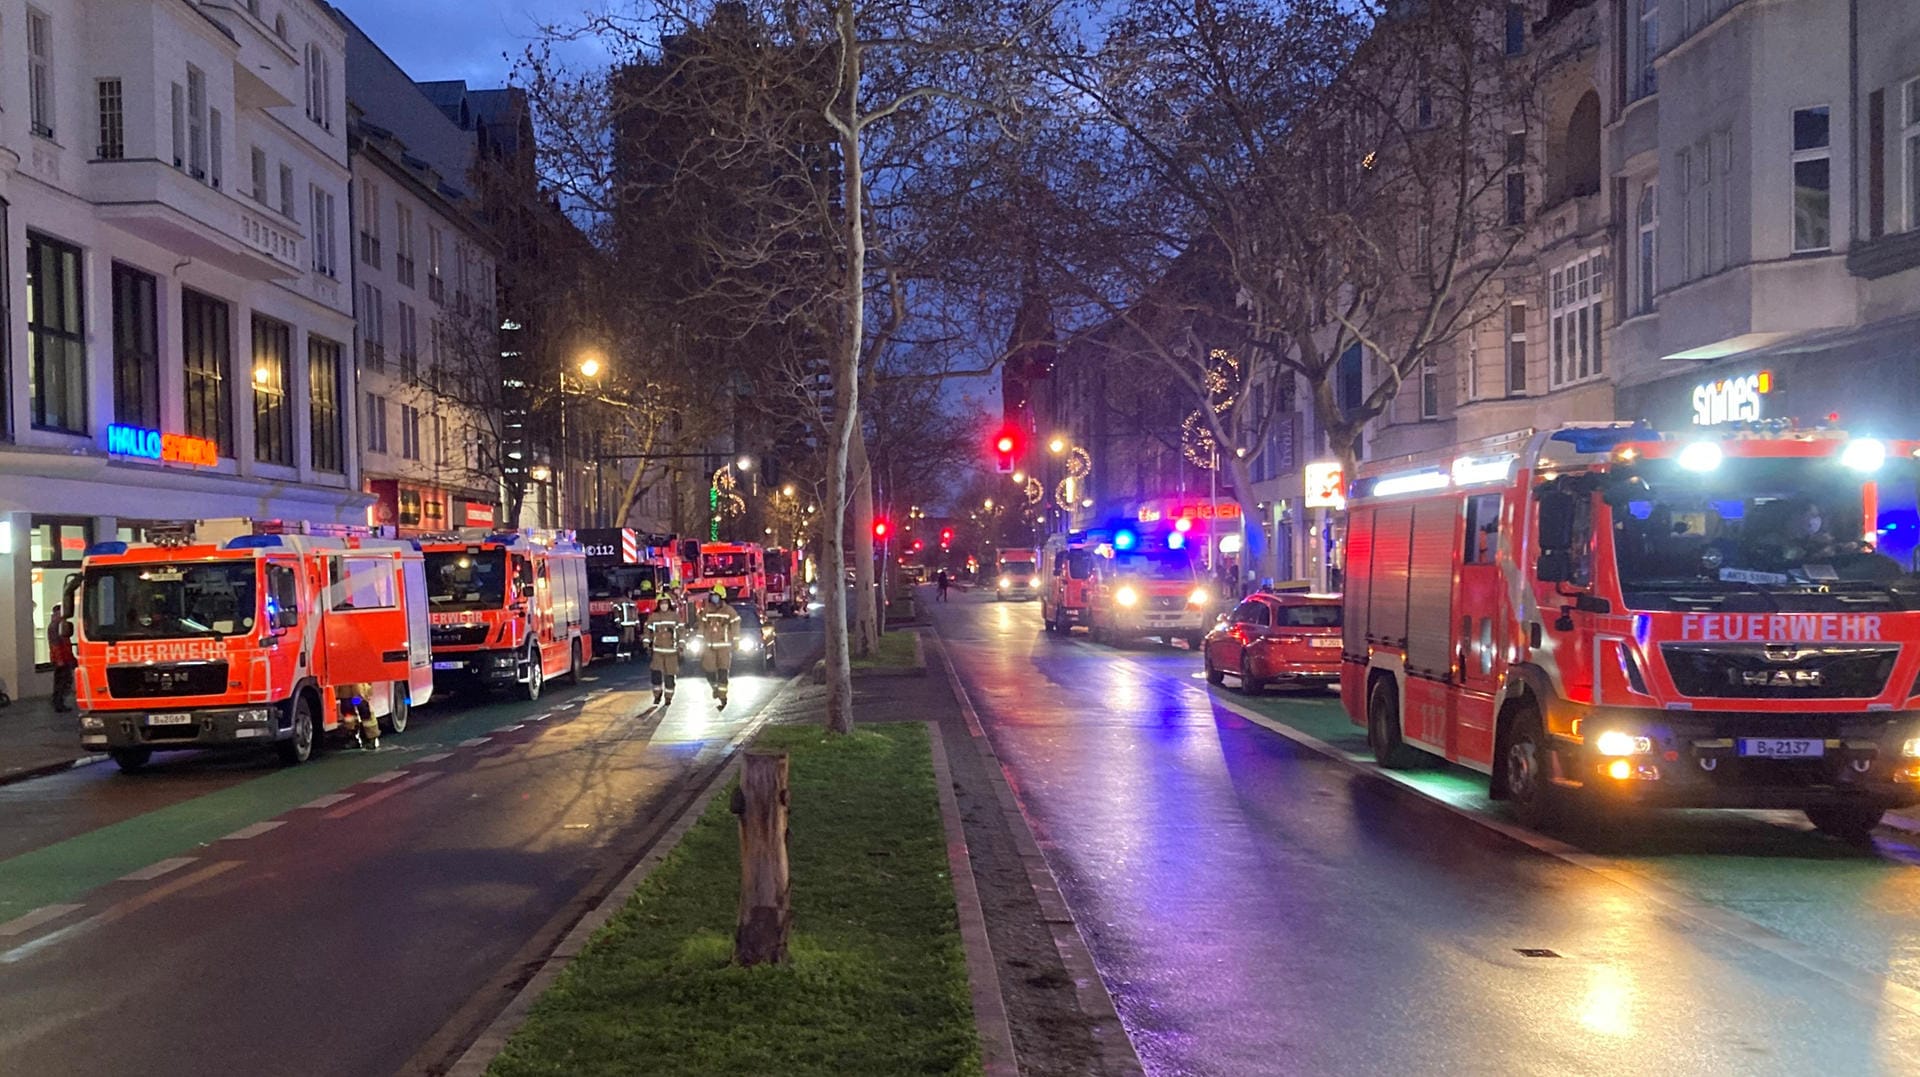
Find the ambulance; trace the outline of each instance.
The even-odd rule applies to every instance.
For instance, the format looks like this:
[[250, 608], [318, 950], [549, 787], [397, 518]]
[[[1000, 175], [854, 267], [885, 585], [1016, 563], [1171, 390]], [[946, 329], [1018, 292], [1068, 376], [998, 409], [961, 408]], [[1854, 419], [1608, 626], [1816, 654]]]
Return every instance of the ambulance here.
[[1629, 805], [1793, 809], [1843, 841], [1865, 841], [1887, 809], [1920, 803], [1920, 574], [1914, 573], [1920, 442], [1751, 422], [1663, 435], [1641, 424], [1604, 423], [1521, 432], [1423, 457], [1369, 464], [1352, 486], [1347, 524], [1341, 689], [1344, 708], [1383, 766], [1402, 766], [1429, 754], [1481, 772], [1522, 822], [1536, 827]]
[[1129, 527], [1119, 527], [1107, 532], [1093, 549], [1089, 579], [1086, 623], [1095, 642], [1115, 644], [1136, 638], [1154, 637], [1169, 645], [1181, 638], [1197, 653], [1210, 624], [1215, 601], [1183, 536], [1140, 533]]
[[109, 754], [124, 771], [139, 770], [156, 751], [273, 745], [287, 765], [306, 761], [327, 733], [356, 723], [359, 705], [368, 706], [387, 732], [404, 732], [412, 710], [434, 695], [423, 556], [413, 543], [366, 538], [241, 533], [222, 543], [142, 544], [95, 542], [85, 555], [76, 593], [76, 692], [82, 749]]
[[547, 680], [559, 677], [574, 685], [592, 656], [588, 637], [589, 593], [584, 550], [565, 536], [546, 532], [502, 532], [469, 538], [423, 542], [432, 634], [432, 669], [443, 685], [514, 691], [526, 700], [537, 700]]

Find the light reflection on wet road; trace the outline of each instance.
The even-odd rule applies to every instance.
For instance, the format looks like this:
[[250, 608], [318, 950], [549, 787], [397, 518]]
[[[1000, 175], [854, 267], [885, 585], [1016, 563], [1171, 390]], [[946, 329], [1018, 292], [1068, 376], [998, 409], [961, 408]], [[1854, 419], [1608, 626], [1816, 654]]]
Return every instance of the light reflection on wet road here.
[[[1022, 800], [1144, 1064], [1154, 1074], [1431, 1073], [1908, 1073], [1920, 1071], [1920, 1019], [1911, 992], [1877, 979], [1909, 980], [1920, 940], [1920, 871], [1903, 863], [1830, 849], [1818, 839], [1750, 819], [1698, 824], [1700, 812], [1649, 827], [1647, 839], [1681, 864], [1618, 858], [1616, 866], [1676, 888], [1681, 902], [1657, 901], [1598, 872], [1543, 854], [1325, 759], [1216, 705], [1188, 652], [1142, 644], [1124, 652], [1043, 634], [1036, 606], [959, 595], [935, 611], [942, 637]], [[1755, 878], [1836, 875], [1857, 884], [1816, 910], [1800, 899], [1765, 907], [1770, 891]], [[1768, 924], [1834, 965], [1792, 959], [1759, 944], [1737, 916]], [[1737, 839], [1724, 854], [1667, 832], [1674, 825]], [[1687, 908], [1695, 901], [1732, 930], [1714, 929]]]

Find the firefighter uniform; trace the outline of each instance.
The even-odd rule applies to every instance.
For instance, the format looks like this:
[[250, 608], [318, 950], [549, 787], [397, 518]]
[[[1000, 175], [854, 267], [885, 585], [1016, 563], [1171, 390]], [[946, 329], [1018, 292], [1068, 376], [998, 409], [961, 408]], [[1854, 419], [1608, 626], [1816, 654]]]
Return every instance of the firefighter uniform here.
[[704, 647], [703, 654], [703, 668], [710, 679], [719, 708], [726, 706], [734, 647], [741, 630], [740, 614], [730, 605], [724, 602], [716, 591], [702, 609], [700, 619]]
[[678, 613], [670, 599], [662, 598], [645, 624], [646, 639], [651, 652], [650, 669], [655, 704], [672, 701], [679, 668], [679, 649], [683, 625]]

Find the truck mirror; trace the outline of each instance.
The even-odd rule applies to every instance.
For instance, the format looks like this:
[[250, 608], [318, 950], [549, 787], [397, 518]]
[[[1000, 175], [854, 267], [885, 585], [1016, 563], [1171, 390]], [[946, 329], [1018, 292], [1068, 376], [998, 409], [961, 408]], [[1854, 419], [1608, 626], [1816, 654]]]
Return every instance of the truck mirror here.
[[297, 627], [299, 622], [298, 609], [287, 607], [276, 609], [272, 627], [277, 630], [283, 630]]
[[1571, 545], [1574, 520], [1574, 502], [1573, 497], [1559, 490], [1542, 493], [1538, 500], [1539, 546], [1544, 551], [1564, 551]]
[[1571, 580], [1573, 565], [1571, 555], [1565, 548], [1546, 550], [1540, 554], [1536, 563], [1536, 576], [1541, 582], [1560, 583]]
[[522, 598], [531, 598], [534, 593], [534, 585], [531, 583], [523, 583], [518, 585], [517, 592], [518, 596]]

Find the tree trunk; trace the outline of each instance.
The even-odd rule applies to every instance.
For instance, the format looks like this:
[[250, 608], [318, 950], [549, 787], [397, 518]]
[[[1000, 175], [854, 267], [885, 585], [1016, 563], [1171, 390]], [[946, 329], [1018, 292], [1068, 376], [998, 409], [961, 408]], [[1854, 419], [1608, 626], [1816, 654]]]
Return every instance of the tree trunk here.
[[734, 963], [745, 967], [786, 962], [791, 920], [788, 850], [789, 758], [785, 753], [749, 753], [744, 756], [739, 785], [733, 794], [732, 810], [739, 818], [741, 881], [734, 948]]
[[853, 0], [837, 0], [835, 15], [841, 65], [839, 88], [826, 117], [838, 133], [841, 145], [845, 205], [843, 225], [846, 254], [842, 282], [845, 301], [842, 329], [832, 361], [834, 410], [829, 448], [825, 531], [826, 635], [827, 728], [834, 732], [852, 732], [853, 720], [846, 589], [843, 585], [851, 443], [858, 427], [860, 372], [864, 325], [864, 279], [866, 252], [864, 229], [864, 180], [858, 94], [861, 78], [861, 57]]
[[880, 631], [875, 568], [875, 542], [872, 528], [875, 515], [872, 476], [863, 431], [856, 427], [852, 438], [850, 464], [853, 486], [853, 538], [855, 578], [854, 587], [854, 612], [852, 616], [852, 653], [859, 656], [869, 655], [877, 650]]

